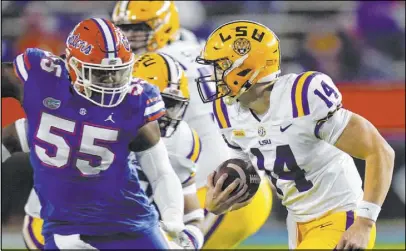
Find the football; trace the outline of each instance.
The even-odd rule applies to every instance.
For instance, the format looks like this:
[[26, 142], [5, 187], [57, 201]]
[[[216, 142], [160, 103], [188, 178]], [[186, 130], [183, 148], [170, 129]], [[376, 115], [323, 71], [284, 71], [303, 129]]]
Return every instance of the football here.
[[[261, 178], [256, 170], [252, 164], [241, 159], [237, 159], [233, 158], [235, 159], [230, 159], [224, 162], [217, 168], [216, 173], [213, 179], [214, 186], [218, 180], [223, 174], [227, 173], [228, 176], [223, 185], [222, 190], [226, 189], [226, 187], [230, 185], [235, 179], [240, 178], [243, 182], [243, 184], [247, 184], [248, 186], [249, 197], [246, 199], [249, 200], [255, 194], [259, 187], [261, 180]], [[239, 185], [230, 195], [234, 195], [242, 189], [243, 185]]]

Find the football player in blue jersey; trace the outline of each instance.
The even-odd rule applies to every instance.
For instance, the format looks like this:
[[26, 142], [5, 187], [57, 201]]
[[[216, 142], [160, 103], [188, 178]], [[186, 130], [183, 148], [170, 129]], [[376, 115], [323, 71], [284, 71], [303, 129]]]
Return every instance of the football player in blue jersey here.
[[[184, 230], [183, 217], [183, 196], [181, 184], [170, 164], [167, 151], [160, 137], [160, 130], [156, 120], [166, 113], [164, 104], [157, 88], [139, 79], [131, 79], [134, 58], [126, 37], [108, 20], [97, 18], [83, 20], [73, 29], [66, 42], [66, 60], [39, 49], [29, 49], [17, 56], [13, 63], [2, 63], [2, 90], [21, 101], [27, 117], [27, 125], [16, 128], [15, 124], [2, 131], [2, 161], [13, 152], [20, 151], [30, 152], [30, 160], [34, 170], [34, 187], [41, 204], [41, 217], [44, 221], [42, 233], [45, 239], [45, 249], [122, 249], [127, 248], [160, 249], [168, 248], [167, 242], [160, 229], [156, 209], [149, 204], [136, 176], [132, 175], [127, 165], [127, 157], [130, 150], [135, 152], [138, 160], [154, 191], [154, 199], [161, 213], [162, 225], [167, 232], [174, 236]], [[29, 137], [18, 137], [26, 133]]]

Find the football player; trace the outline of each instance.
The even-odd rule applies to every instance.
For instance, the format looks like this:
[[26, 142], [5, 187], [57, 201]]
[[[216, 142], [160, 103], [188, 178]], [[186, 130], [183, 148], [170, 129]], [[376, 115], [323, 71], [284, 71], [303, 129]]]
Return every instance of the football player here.
[[[214, 102], [214, 112], [226, 142], [232, 150], [231, 156], [251, 161], [258, 169], [266, 172], [288, 212], [289, 247], [300, 249], [368, 249], [374, 246], [376, 234], [375, 224], [391, 182], [394, 160], [394, 151], [371, 123], [364, 118], [342, 107], [342, 96], [330, 77], [320, 72], [311, 71], [298, 74], [289, 74], [281, 76], [281, 52], [278, 38], [269, 28], [256, 22], [237, 20], [218, 27], [209, 37], [197, 61], [202, 64], [212, 66], [215, 73], [212, 78], [198, 78], [198, 88], [203, 88], [206, 80], [216, 84], [216, 93], [210, 96], [200, 95], [204, 102]], [[362, 181], [351, 156], [366, 160], [365, 193], [362, 188]], [[209, 209], [217, 206], [210, 201], [206, 201]]]
[[[172, 240], [179, 246], [187, 248], [200, 249], [203, 243], [204, 237], [199, 225], [204, 217], [203, 209], [201, 209], [196, 193], [196, 186], [194, 181], [194, 177], [197, 167], [196, 161], [198, 160], [201, 149], [201, 145], [200, 140], [196, 132], [187, 125], [182, 119], [187, 107], [189, 99], [188, 83], [184, 72], [176, 61], [167, 55], [159, 53], [147, 53], [135, 61], [133, 72], [133, 77], [146, 80], [159, 88], [166, 108], [166, 114], [158, 119], [162, 139], [166, 146], [171, 164], [182, 183], [184, 198], [184, 215], [183, 220], [186, 225], [185, 230]], [[23, 230], [23, 236], [27, 247], [32, 250], [40, 248], [43, 248], [44, 239], [41, 233], [43, 222], [40, 215], [41, 206], [37, 195], [33, 189], [25, 206], [26, 215]], [[136, 159], [136, 153], [131, 152], [129, 156], [129, 165], [132, 171], [138, 173], [133, 175], [138, 176], [141, 187], [146, 194], [150, 203], [154, 200], [152, 185]], [[22, 118], [15, 122], [15, 127], [19, 133], [17, 139], [24, 150], [29, 151], [28, 146], [24, 146], [26, 135], [26, 119]]]
[[[154, 200], [161, 214], [162, 224], [166, 231], [175, 236], [186, 228], [183, 223], [183, 204], [182, 187], [170, 163], [166, 148], [160, 136], [160, 129], [157, 121], [166, 111], [158, 88], [139, 79], [132, 79], [134, 57], [126, 38], [108, 19], [92, 18], [80, 22], [72, 31], [66, 41], [66, 61], [41, 49], [29, 49], [16, 57], [13, 64], [2, 63], [2, 87], [14, 91], [14, 96], [21, 100], [27, 117], [27, 127], [11, 125], [2, 131], [2, 153], [7, 156], [16, 151], [30, 151], [30, 160], [34, 170], [34, 188], [41, 205], [41, 218], [45, 220], [41, 231], [45, 241], [45, 249], [118, 249], [131, 247], [165, 249], [169, 246], [159, 227], [157, 210], [149, 203], [137, 177], [133, 175], [127, 164], [129, 149], [134, 152], [154, 191]], [[17, 84], [16, 76], [12, 74], [12, 67], [23, 84]], [[24, 140], [24, 129], [28, 136], [23, 144], [15, 139]]]
[[[176, 61], [171, 57], [163, 53], [146, 53], [136, 59], [134, 66], [133, 77], [143, 79], [158, 87], [166, 108], [166, 114], [158, 119], [162, 139], [168, 151], [169, 157], [171, 164], [182, 184], [184, 197], [184, 215], [183, 219], [186, 226], [185, 233], [187, 234], [182, 240], [178, 237], [174, 242], [185, 248], [199, 249], [203, 246], [204, 236], [201, 230], [201, 224], [204, 217], [204, 212], [199, 203], [196, 193], [195, 175], [198, 169], [197, 163], [202, 149], [200, 139], [198, 135], [183, 119], [184, 115], [187, 110], [190, 98], [189, 95], [188, 80], [184, 71]], [[137, 171], [141, 185], [149, 199], [153, 203], [153, 195], [150, 182], [138, 164], [135, 154], [132, 152], [129, 157], [130, 167]]]
[[[157, 51], [165, 53], [171, 56], [180, 63], [181, 67], [185, 70], [190, 83], [195, 83], [196, 78], [209, 75], [211, 71], [210, 67], [196, 64], [195, 60], [201, 50], [201, 46], [196, 38], [190, 31], [180, 28], [178, 12], [173, 1], [118, 1], [113, 11], [112, 20], [127, 36], [135, 54], [139, 54], [146, 51]], [[250, 205], [240, 210], [231, 212], [226, 215], [218, 216], [206, 211], [203, 226], [205, 237], [205, 244], [202, 248], [233, 248], [249, 236], [255, 233], [264, 223], [270, 214], [272, 203], [272, 194], [269, 182], [264, 178], [259, 191]], [[222, 139], [218, 128], [213, 119], [211, 105], [203, 104], [199, 97], [196, 84], [190, 84], [190, 102], [187, 110], [184, 119], [191, 127], [195, 129], [201, 139], [202, 149], [199, 160], [199, 168], [196, 173], [195, 179], [198, 190], [199, 200], [203, 208], [206, 195], [206, 180], [208, 175], [224, 161], [229, 158], [227, 146]], [[215, 90], [206, 84], [202, 90], [208, 95], [212, 95]], [[255, 219], [251, 216], [255, 214]], [[236, 225], [237, 220], [240, 224]]]

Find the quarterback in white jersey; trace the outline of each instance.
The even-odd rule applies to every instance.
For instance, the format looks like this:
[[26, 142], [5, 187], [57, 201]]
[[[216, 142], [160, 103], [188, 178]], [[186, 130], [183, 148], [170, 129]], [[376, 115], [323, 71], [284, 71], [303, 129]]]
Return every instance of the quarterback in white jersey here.
[[[196, 64], [196, 58], [200, 53], [202, 46], [192, 32], [181, 28], [177, 9], [174, 1], [118, 1], [112, 13], [112, 21], [126, 34], [133, 50], [136, 55], [146, 51], [158, 51], [171, 56], [178, 62], [186, 73], [189, 81], [190, 97], [190, 102], [187, 110], [184, 119], [199, 135], [201, 142], [201, 154], [198, 162], [199, 168], [196, 173], [195, 177], [199, 200], [203, 207], [206, 195], [206, 181], [209, 174], [228, 158], [228, 148], [222, 138], [214, 119], [212, 108], [210, 104], [204, 104], [200, 98], [195, 79], [212, 75], [212, 67]], [[270, 213], [272, 204], [271, 185], [264, 181], [254, 202], [251, 206], [237, 212], [231, 212], [224, 216], [212, 215], [209, 211], [205, 215], [205, 243], [204, 248], [233, 248], [249, 236], [256, 232], [264, 223]], [[215, 86], [207, 82], [202, 89], [205, 95], [210, 96], [215, 93]], [[242, 223], [237, 227], [233, 226], [236, 220]], [[252, 214], [257, 213], [256, 219], [252, 221]], [[261, 209], [261, 213], [256, 212]]]
[[[222, 25], [209, 36], [198, 62], [214, 67], [215, 75], [210, 79], [199, 79], [198, 82], [211, 81], [217, 85], [217, 93], [211, 97], [201, 95], [202, 100], [213, 103], [215, 116], [221, 128], [224, 139], [232, 151], [231, 156], [251, 161], [259, 170], [263, 170], [271, 180], [288, 211], [288, 227], [290, 248], [313, 249], [372, 248], [375, 241], [375, 222], [389, 187], [393, 168], [394, 155], [393, 150], [370, 123], [362, 117], [343, 108], [341, 94], [330, 77], [323, 73], [310, 71], [299, 74], [288, 74], [280, 77], [280, 55], [279, 40], [270, 29], [258, 23], [239, 20]], [[365, 195], [362, 189], [362, 180], [350, 155], [366, 160]]]

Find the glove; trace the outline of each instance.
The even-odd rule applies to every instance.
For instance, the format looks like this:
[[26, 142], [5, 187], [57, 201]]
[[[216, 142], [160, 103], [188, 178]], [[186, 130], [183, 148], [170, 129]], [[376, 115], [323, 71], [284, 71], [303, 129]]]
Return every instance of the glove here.
[[204, 236], [200, 229], [193, 225], [186, 225], [186, 228], [175, 237], [172, 241], [179, 246], [180, 246], [184, 249], [189, 249], [198, 250], [202, 248], [204, 239]]

